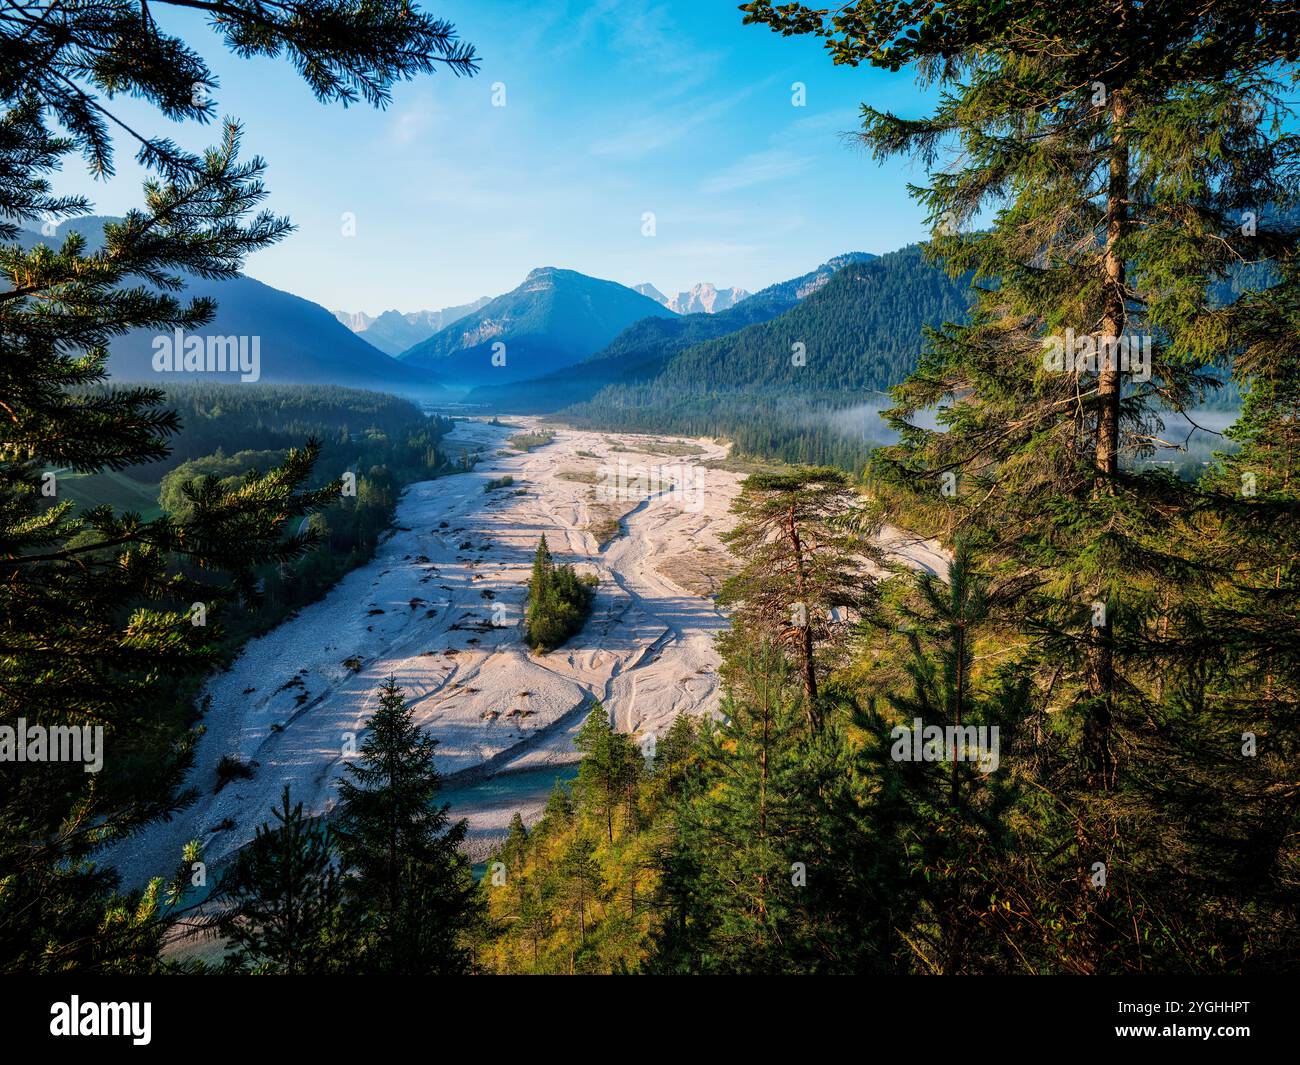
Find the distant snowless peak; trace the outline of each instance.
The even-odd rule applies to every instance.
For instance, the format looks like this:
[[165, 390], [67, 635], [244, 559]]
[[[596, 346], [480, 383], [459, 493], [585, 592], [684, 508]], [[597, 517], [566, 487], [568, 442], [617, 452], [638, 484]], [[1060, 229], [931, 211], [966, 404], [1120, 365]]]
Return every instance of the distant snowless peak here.
[[651, 284], [646, 283], [635, 286], [635, 290], [679, 314], [706, 313], [712, 314], [728, 309], [748, 297], [750, 293], [739, 287], [719, 289], [712, 283], [696, 283], [691, 289], [678, 293], [676, 297], [670, 299]]

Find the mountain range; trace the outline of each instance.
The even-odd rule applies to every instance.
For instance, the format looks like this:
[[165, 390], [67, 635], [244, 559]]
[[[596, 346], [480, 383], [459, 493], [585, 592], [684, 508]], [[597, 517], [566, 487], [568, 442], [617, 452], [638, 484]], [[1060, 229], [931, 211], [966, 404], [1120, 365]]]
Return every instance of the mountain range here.
[[361, 312], [334, 311], [335, 318], [355, 334], [385, 353], [396, 356], [426, 339], [447, 326], [490, 303], [490, 297], [483, 296], [470, 303], [438, 310], [424, 310], [406, 313], [391, 309], [373, 317]]
[[[359, 338], [320, 305], [245, 276], [220, 281], [189, 277], [182, 298], [211, 297], [218, 305], [212, 322], [187, 334], [204, 339], [206, 348], [208, 338], [256, 338], [259, 355], [258, 380], [279, 383], [338, 384], [398, 392], [410, 396], [433, 397], [444, 394], [434, 374], [400, 362]], [[114, 339], [109, 346], [108, 370], [113, 379], [163, 384], [186, 380], [239, 380], [232, 372], [157, 372], [153, 363], [158, 337], [172, 337], [154, 330], [136, 330]], [[70, 230], [82, 234], [91, 253], [102, 245], [102, 226], [117, 219], [97, 215], [64, 221], [52, 235], [26, 230], [19, 234], [18, 243], [28, 250], [40, 242], [57, 248]]]
[[[913, 246], [878, 257], [843, 256], [839, 270], [822, 270], [774, 287], [768, 298], [777, 303], [806, 294], [783, 312], [710, 338], [683, 345], [676, 352], [638, 363], [624, 352], [622, 375], [601, 385], [588, 399], [568, 402], [560, 416], [574, 425], [609, 430], [725, 436], [750, 453], [776, 456], [795, 462], [831, 462], [855, 468], [884, 427], [863, 415], [832, 429], [829, 410], [879, 408], [885, 391], [913, 372], [926, 343], [925, 328], [967, 319], [973, 297], [968, 278], [954, 278], [924, 258], [921, 247]], [[735, 309], [742, 310], [759, 300], [760, 293]], [[686, 318], [713, 321], [722, 315]]]
[[711, 283], [698, 283], [689, 290], [680, 292], [670, 299], [648, 282], [633, 287], [635, 291], [654, 300], [677, 314], [717, 313], [730, 309], [750, 295], [746, 290], [737, 287], [719, 289]]
[[[648, 284], [641, 291], [558, 267], [535, 268], [517, 288], [497, 297], [437, 311], [387, 312], [376, 317], [333, 311], [245, 276], [219, 281], [189, 278], [185, 296], [211, 296], [218, 308], [212, 323], [193, 333], [203, 337], [256, 337], [260, 350], [259, 380], [274, 382], [331, 383], [364, 387], [443, 402], [459, 398], [482, 410], [542, 412], [591, 403], [611, 409], [696, 395], [751, 390], [817, 392], [887, 387], [913, 366], [923, 327], [965, 314], [966, 286], [924, 262], [917, 247], [880, 257], [854, 252], [835, 257], [812, 270], [752, 294], [700, 284], [670, 301]], [[112, 341], [109, 374], [121, 380], [161, 381], [154, 362], [158, 333], [142, 329]], [[59, 232], [81, 231], [94, 248], [106, 219], [92, 217], [63, 223]], [[60, 239], [28, 231], [19, 239], [27, 247]], [[213, 379], [213, 373], [167, 373], [165, 380]], [[807, 362], [794, 366], [789, 349], [802, 344]]]
[[431, 371], [454, 385], [468, 386], [503, 383], [534, 377], [573, 365], [602, 348], [630, 324], [648, 317], [677, 317], [656, 301], [619, 284], [553, 266], [533, 269], [516, 289], [497, 297], [398, 356], [405, 365]]
[[805, 298], [819, 291], [838, 271], [851, 264], [872, 262], [877, 257], [869, 253], [852, 252], [837, 256], [806, 273], [759, 291], [735, 306], [713, 314], [695, 314], [666, 318], [649, 318], [632, 324], [601, 350], [574, 368], [511, 383], [478, 387], [465, 398], [467, 402], [525, 414], [552, 411], [593, 398], [606, 386], [647, 381], [663, 373], [671, 360], [694, 345], [731, 334], [755, 324], [775, 319], [796, 307]]
[[653, 383], [665, 392], [688, 390], [697, 392], [754, 391], [849, 394], [886, 389], [900, 382], [914, 369], [927, 327], [964, 319], [969, 312], [970, 292], [968, 278], [953, 279], [940, 267], [926, 261], [920, 247], [915, 245], [878, 257], [844, 256], [832, 261], [842, 264], [823, 279], [821, 274], [812, 284], [799, 280], [794, 291], [805, 293], [788, 312], [684, 349], [665, 364]]

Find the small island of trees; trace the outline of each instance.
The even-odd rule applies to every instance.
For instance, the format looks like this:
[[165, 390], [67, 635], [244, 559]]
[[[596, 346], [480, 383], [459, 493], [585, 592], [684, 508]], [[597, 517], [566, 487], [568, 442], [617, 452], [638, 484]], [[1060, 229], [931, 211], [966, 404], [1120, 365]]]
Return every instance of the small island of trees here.
[[558, 647], [583, 627], [590, 613], [598, 580], [594, 575], [578, 576], [572, 565], [564, 564], [556, 567], [543, 534], [537, 549], [530, 579], [525, 638], [532, 650], [544, 653]]

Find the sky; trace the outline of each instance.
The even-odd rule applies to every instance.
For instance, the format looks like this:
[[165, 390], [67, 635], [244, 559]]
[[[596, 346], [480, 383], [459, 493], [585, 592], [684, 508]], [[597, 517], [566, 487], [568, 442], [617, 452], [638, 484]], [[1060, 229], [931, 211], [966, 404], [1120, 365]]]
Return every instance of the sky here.
[[[834, 66], [819, 42], [745, 25], [733, 0], [589, 0], [428, 0], [423, 9], [452, 21], [483, 59], [477, 77], [459, 80], [446, 70], [395, 86], [388, 109], [319, 104], [286, 60], [244, 60], [231, 55], [194, 12], [157, 8], [154, 17], [201, 52], [218, 77], [217, 108], [244, 122], [244, 152], [267, 160], [268, 207], [299, 227], [287, 240], [248, 259], [247, 274], [338, 311], [432, 310], [510, 291], [536, 266], [557, 266], [630, 285], [648, 281], [669, 296], [700, 281], [754, 290], [803, 273], [844, 251], [886, 252], [926, 237], [923, 213], [907, 194], [907, 182], [924, 183], [924, 174], [906, 159], [878, 163], [845, 135], [857, 129], [862, 102], [914, 118], [926, 105], [909, 74]], [[122, 139], [113, 180], [93, 182], [71, 157], [55, 188], [90, 195], [99, 214], [118, 214], [140, 203], [141, 173]], [[176, 125], [136, 100], [115, 100], [114, 111], [195, 151], [215, 140], [214, 126]]]

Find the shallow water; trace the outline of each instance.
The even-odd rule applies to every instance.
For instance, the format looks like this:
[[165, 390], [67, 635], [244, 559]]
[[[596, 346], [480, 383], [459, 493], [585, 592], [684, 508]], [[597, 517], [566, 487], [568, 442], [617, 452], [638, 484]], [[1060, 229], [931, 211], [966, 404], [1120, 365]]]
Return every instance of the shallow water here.
[[[459, 788], [447, 788], [440, 792], [440, 801], [450, 804], [453, 819], [467, 812], [482, 815], [485, 810], [519, 810], [527, 823], [533, 821], [537, 812], [543, 807], [557, 781], [569, 785], [577, 774], [579, 767], [575, 764], [548, 767], [501, 775]], [[475, 860], [472, 867], [474, 878], [479, 881], [487, 872], [486, 852], [495, 847], [482, 841], [479, 846], [471, 847]]]
[[448, 787], [439, 792], [440, 800], [451, 805], [453, 815], [461, 808], [481, 809], [517, 805], [521, 808], [538, 803], [544, 804], [557, 780], [568, 782], [577, 776], [577, 763], [566, 766], [552, 766], [501, 775], [460, 787]]

